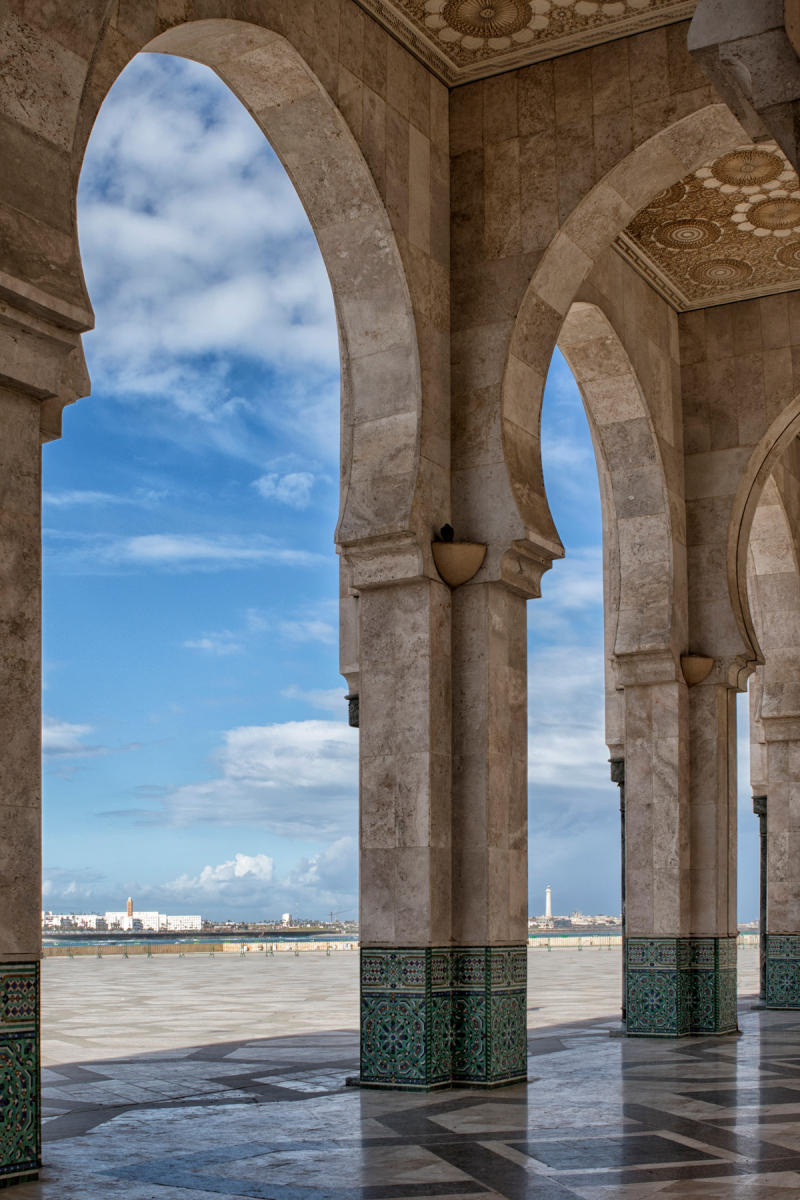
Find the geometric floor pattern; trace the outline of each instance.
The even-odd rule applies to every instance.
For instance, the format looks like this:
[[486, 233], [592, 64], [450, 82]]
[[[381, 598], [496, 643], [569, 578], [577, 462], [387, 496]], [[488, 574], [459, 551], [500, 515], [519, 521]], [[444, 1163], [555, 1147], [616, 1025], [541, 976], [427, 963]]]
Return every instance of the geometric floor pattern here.
[[46, 1070], [45, 1168], [40, 1183], [21, 1185], [8, 1195], [51, 1200], [220, 1200], [221, 1196], [280, 1200], [411, 1200], [418, 1197], [505, 1197], [509, 1200], [638, 1200], [647, 1197], [800, 1197], [800, 1015], [752, 1010], [750, 1000], [741, 1007], [742, 1037], [659, 1042], [612, 1037], [607, 1022], [584, 1022], [532, 1034], [529, 1041], [529, 1083], [489, 1094], [463, 1090], [423, 1095], [358, 1090], [344, 1083], [356, 1069], [357, 1042], [349, 1031], [230, 1043], [86, 1065], [65, 1065]]
[[[309, 994], [326, 998], [328, 1018], [350, 1012], [357, 994], [355, 964], [337, 962], [158, 964], [159, 974], [128, 974], [128, 964], [96, 963], [82, 971], [65, 964], [45, 973], [45, 1007], [52, 1036], [44, 1076], [44, 1165], [41, 1181], [9, 1189], [9, 1200], [234, 1200], [413, 1200], [420, 1197], [504, 1197], [510, 1200], [648, 1200], [652, 1197], [787, 1200], [800, 1198], [800, 1013], [755, 1011], [752, 997], [742, 997], [739, 1023], [746, 1036], [673, 1041], [622, 1039], [613, 1017], [581, 1019], [578, 981], [596, 989], [592, 1011], [609, 1013], [618, 983], [619, 958], [566, 954], [529, 961], [529, 1082], [488, 1094], [464, 1089], [422, 1095], [348, 1088], [345, 1080], [357, 1072], [358, 1033], [329, 1022], [326, 1032], [298, 1028]], [[261, 993], [263, 1012], [272, 1012], [271, 1037], [244, 1037], [231, 998]], [[193, 1044], [169, 1005], [179, 997], [206, 1040]], [[109, 1029], [117, 1039], [118, 1055], [96, 1040]], [[77, 1003], [94, 979], [95, 1009]], [[755, 981], [754, 963], [740, 961], [740, 979]], [[168, 1023], [181, 1045], [168, 1047]]]

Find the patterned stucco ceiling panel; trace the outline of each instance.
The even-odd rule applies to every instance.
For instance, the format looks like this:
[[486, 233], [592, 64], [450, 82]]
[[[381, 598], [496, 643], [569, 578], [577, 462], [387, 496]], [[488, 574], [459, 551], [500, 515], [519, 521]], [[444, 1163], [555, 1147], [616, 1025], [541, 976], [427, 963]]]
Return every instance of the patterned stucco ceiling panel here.
[[693, 14], [697, 0], [358, 0], [362, 7], [375, 17], [446, 83], [454, 85], [688, 18]]
[[800, 287], [800, 183], [794, 170], [775, 142], [744, 145], [662, 192], [635, 217], [615, 246], [677, 309], [682, 311]]

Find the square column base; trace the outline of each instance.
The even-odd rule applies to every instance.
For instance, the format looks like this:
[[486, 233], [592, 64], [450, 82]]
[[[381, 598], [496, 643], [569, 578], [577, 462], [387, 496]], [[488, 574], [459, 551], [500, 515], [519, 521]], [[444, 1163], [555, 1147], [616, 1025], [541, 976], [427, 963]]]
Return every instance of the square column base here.
[[765, 1007], [769, 1009], [800, 1009], [800, 934], [766, 934], [766, 984]]
[[364, 948], [361, 953], [361, 1085], [402, 1090], [428, 1090], [458, 1086], [495, 1088], [527, 1080], [527, 947], [480, 947]]
[[737, 939], [733, 937], [710, 937], [658, 938], [628, 937], [626, 945], [626, 990], [627, 1008], [626, 1031], [629, 1036], [660, 1037], [737, 1033]]
[[23, 963], [0, 963], [0, 1188], [37, 1180], [41, 1161], [39, 1021], [40, 963], [36, 961]]

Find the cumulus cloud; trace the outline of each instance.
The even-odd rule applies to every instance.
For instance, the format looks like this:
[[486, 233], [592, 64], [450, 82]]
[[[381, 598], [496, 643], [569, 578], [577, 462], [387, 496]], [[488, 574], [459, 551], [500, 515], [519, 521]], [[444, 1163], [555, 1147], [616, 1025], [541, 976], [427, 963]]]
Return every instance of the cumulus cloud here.
[[97, 815], [134, 817], [143, 823], [185, 827], [197, 825], [244, 825], [287, 837], [334, 839], [348, 833], [353, 827], [357, 806], [357, 732], [342, 721], [308, 720], [261, 726], [243, 726], [227, 731], [215, 756], [220, 770], [218, 777], [182, 786], [160, 798], [158, 809], [102, 813]]
[[343, 836], [311, 856], [303, 857], [287, 870], [278, 873], [272, 856], [262, 853], [251, 855], [240, 853], [217, 865], [207, 865], [196, 875], [186, 874], [155, 889], [153, 895], [166, 897], [166, 903], [197, 906], [206, 913], [225, 913], [236, 910], [251, 917], [275, 915], [287, 910], [300, 914], [322, 916], [330, 909], [337, 911], [345, 908], [355, 917], [357, 910], [357, 842], [353, 836]]
[[261, 884], [271, 882], [274, 874], [274, 859], [264, 854], [248, 855], [238, 852], [233, 858], [215, 866], [206, 865], [197, 876], [182, 875], [175, 880], [164, 885], [165, 889], [182, 895], [205, 892], [216, 895], [223, 891], [232, 883], [239, 883], [244, 880]]
[[311, 493], [314, 482], [313, 474], [306, 472], [292, 472], [281, 476], [277, 474], [265, 474], [254, 481], [254, 486], [261, 496], [266, 499], [273, 499], [288, 506], [298, 509], [304, 509], [308, 507], [311, 501]]
[[[102, 108], [94, 129], [80, 184], [80, 229], [82, 256], [98, 315], [97, 330], [85, 338], [92, 372], [105, 380], [104, 392], [117, 402], [147, 410], [150, 426], [185, 443], [193, 439], [256, 462], [263, 452], [263, 436], [269, 428], [294, 427], [329, 460], [336, 458], [338, 410], [338, 340], [330, 285], [311, 227], [291, 182], [260, 130], [225, 86], [207, 67], [168, 56], [142, 55], [128, 66]], [[264, 383], [243, 399], [239, 364], [247, 363]]]

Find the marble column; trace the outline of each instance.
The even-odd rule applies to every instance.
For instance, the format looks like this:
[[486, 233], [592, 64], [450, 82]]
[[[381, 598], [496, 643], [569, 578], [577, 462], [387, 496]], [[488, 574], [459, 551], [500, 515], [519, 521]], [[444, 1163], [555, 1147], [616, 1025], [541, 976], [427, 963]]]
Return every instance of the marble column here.
[[731, 796], [735, 797], [735, 769], [731, 776], [730, 750], [735, 731], [726, 688], [689, 689], [669, 656], [643, 656], [621, 665], [626, 717], [625, 760], [626, 814], [626, 1030], [632, 1036], [676, 1036], [730, 1032], [736, 1029], [736, 945], [731, 866], [735, 869], [735, 841], [729, 851]]
[[762, 712], [762, 723], [766, 761], [766, 780], [768, 791], [767, 863], [766, 870], [767, 902], [767, 923], [765, 963], [765, 1003], [767, 1008], [784, 1009], [800, 1009], [800, 717], [783, 716], [775, 718], [764, 717]]
[[452, 593], [453, 620], [453, 1081], [473, 1085], [494, 1086], [525, 1080], [527, 1056], [526, 999], [527, 949], [527, 746], [526, 607], [524, 595], [500, 581], [462, 585]]
[[425, 578], [373, 584], [370, 574], [359, 583], [360, 698], [361, 1081], [362, 1085], [422, 1090], [451, 1085], [451, 1049], [450, 944], [451, 936], [451, 720], [450, 591], [444, 583]]
[[31, 396], [9, 388], [0, 388], [0, 689], [0, 883], [0, 1104], [3, 1110], [0, 1131], [0, 1187], [36, 1178], [40, 1163], [39, 1106], [39, 970], [41, 947], [41, 796], [40, 765], [41, 729], [41, 544], [40, 402]]
[[620, 889], [621, 911], [622, 974], [622, 989], [621, 1012], [622, 1020], [626, 1021], [626, 977], [625, 964], [627, 959], [626, 948], [626, 840], [625, 817], [625, 759], [620, 757], [610, 759], [610, 770], [612, 783], [617, 784], [619, 789], [620, 809], [620, 853], [621, 885]]
[[60, 437], [62, 408], [90, 390], [78, 334], [92, 325], [92, 313], [7, 274], [3, 278], [2, 318], [0, 327], [0, 701], [0, 1029], [0, 1187], [36, 1179], [40, 1161], [39, 995], [41, 936], [41, 443]]
[[767, 795], [753, 796], [753, 811], [759, 821], [759, 990], [759, 1000], [763, 1005], [766, 1000], [766, 964], [768, 896], [768, 868], [767, 845], [768, 828], [767, 807]]
[[361, 1085], [422, 1091], [457, 1084], [491, 1088], [526, 1078], [527, 816], [525, 605], [523, 596], [501, 582], [463, 585], [452, 590], [439, 580], [421, 576], [387, 582], [387, 570], [355, 568], [352, 582], [359, 595], [359, 638], [361, 802]]

